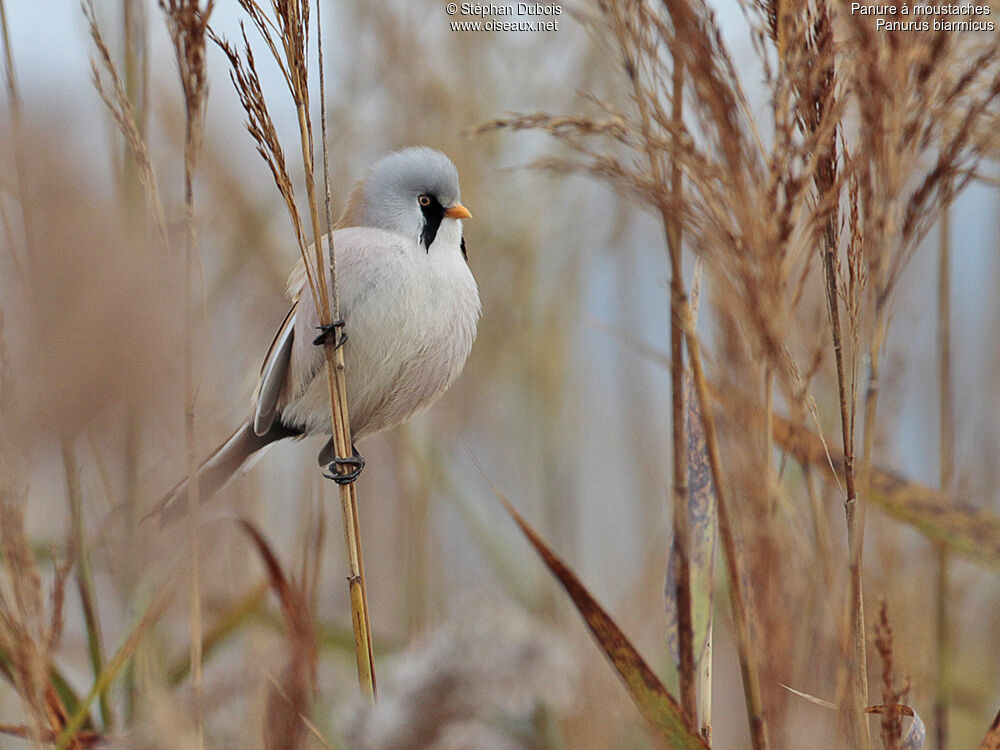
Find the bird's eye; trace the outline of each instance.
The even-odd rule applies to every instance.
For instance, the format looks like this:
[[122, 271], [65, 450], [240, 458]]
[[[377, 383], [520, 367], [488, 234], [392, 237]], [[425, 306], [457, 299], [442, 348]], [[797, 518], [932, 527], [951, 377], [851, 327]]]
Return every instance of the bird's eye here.
[[431, 205], [432, 200], [429, 195], [424, 194], [419, 196], [418, 200], [419, 204], [423, 207], [427, 207]]

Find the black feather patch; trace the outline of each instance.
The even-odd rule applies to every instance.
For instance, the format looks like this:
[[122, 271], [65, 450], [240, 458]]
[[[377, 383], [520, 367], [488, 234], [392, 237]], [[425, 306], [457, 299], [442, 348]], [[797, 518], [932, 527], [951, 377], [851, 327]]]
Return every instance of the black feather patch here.
[[468, 257], [466, 244], [464, 236], [460, 239], [460, 247], [461, 253], [464, 259], [468, 262]]
[[428, 252], [430, 247], [433, 243], [443, 218], [445, 209], [435, 196], [425, 194], [420, 196], [419, 202], [424, 218], [424, 224], [421, 236], [421, 242], [425, 247]]

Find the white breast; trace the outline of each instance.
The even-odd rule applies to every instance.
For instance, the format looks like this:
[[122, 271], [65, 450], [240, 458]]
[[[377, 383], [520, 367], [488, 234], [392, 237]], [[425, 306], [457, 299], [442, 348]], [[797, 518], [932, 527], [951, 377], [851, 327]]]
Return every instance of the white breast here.
[[[445, 218], [429, 251], [400, 235], [370, 228], [345, 228], [334, 233], [341, 304], [348, 339], [344, 351], [352, 435], [355, 440], [395, 425], [437, 400], [460, 373], [471, 350], [480, 311], [478, 289], [459, 247], [461, 231], [458, 221]], [[317, 319], [308, 287], [302, 295], [296, 321], [291, 386], [281, 412], [283, 422], [303, 428], [309, 433], [330, 433], [330, 408], [320, 349], [311, 344]]]

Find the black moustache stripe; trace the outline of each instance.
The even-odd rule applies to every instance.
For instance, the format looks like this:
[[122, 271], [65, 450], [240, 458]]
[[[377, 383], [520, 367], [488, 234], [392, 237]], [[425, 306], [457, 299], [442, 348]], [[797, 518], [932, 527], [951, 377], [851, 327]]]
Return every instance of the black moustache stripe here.
[[421, 236], [421, 241], [427, 251], [433, 243], [443, 219], [445, 209], [438, 200], [434, 196], [430, 196], [431, 201], [429, 205], [421, 207], [424, 218], [424, 224]]

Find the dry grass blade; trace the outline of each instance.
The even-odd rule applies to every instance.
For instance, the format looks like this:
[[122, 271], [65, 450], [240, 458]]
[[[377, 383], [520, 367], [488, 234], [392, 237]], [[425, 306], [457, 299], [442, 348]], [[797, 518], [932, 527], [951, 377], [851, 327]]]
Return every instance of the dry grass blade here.
[[[884, 598], [880, 601], [879, 616], [875, 624], [875, 634], [874, 645], [880, 656], [882, 664], [881, 675], [881, 688], [883, 707], [893, 705], [900, 706], [905, 703], [909, 692], [909, 680], [904, 678], [903, 687], [897, 688], [894, 683], [894, 637], [888, 614], [888, 607]], [[881, 736], [885, 750], [901, 750], [902, 732], [902, 712], [886, 711], [881, 711]]]
[[270, 586], [280, 602], [283, 614], [289, 627], [290, 632], [295, 636], [311, 634], [312, 629], [302, 592], [298, 590], [285, 574], [281, 565], [271, 546], [260, 531], [252, 522], [242, 519], [238, 523], [250, 538], [259, 554], [267, 572]]
[[[21, 99], [14, 66], [14, 60], [11, 46], [6, 7], [4, 0], [0, 0], [0, 41], [3, 47], [5, 79], [12, 122], [12, 127], [16, 139], [20, 142], [23, 132], [23, 115]], [[20, 208], [27, 258], [27, 262], [20, 260], [14, 247], [10, 248], [15, 267], [22, 269], [30, 263], [35, 250], [34, 229], [26, 166], [22, 150], [19, 146], [15, 152], [15, 168]], [[10, 237], [10, 225], [4, 215], [4, 227]]]
[[559, 558], [518, 512], [497, 487], [490, 483], [491, 490], [520, 529], [545, 564], [569, 595], [602, 650], [618, 674], [640, 712], [663, 741], [676, 750], [705, 750], [708, 746], [695, 729], [686, 719], [680, 706], [610, 616], [595, 600], [573, 572]]
[[[66, 583], [75, 562], [75, 550], [72, 536], [68, 539], [66, 559], [56, 562], [47, 604], [39, 562], [28, 538], [25, 521], [25, 505], [23, 491], [18, 488], [15, 457], [16, 446], [7, 435], [0, 435], [0, 656], [0, 669], [15, 688], [29, 721], [28, 736], [33, 739], [64, 729], [68, 719], [67, 710], [52, 679], [52, 659], [62, 634]], [[2, 323], [0, 316], [0, 416], [6, 418], [10, 404], [12, 381], [7, 370]], [[71, 746], [79, 747], [79, 741], [73, 740]]]
[[265, 718], [265, 747], [283, 750], [302, 747], [309, 727], [302, 719], [307, 716], [315, 688], [318, 652], [315, 634], [306, 598], [302, 589], [287, 577], [271, 547], [258, 528], [249, 521], [241, 520], [240, 525], [252, 541], [265, 566], [271, 588], [279, 600], [289, 636], [290, 654], [281, 678], [275, 681], [274, 690], [270, 693]]
[[986, 734], [979, 747], [979, 750], [1000, 750], [1000, 711], [998, 711]]
[[164, 208], [160, 197], [158, 184], [147, 144], [142, 134], [134, 109], [97, 21], [93, 0], [83, 0], [81, 4], [97, 54], [91, 61], [92, 81], [122, 135], [138, 169], [138, 174], [150, 212], [153, 216], [158, 238], [163, 248], [168, 247], [168, 236]]
[[787, 685], [782, 684], [782, 687], [793, 694], [806, 700], [818, 706], [829, 709], [836, 710], [837, 705], [834, 703], [795, 689]]
[[[292, 182], [287, 170], [285, 156], [262, 90], [254, 56], [244, 28], [240, 26], [244, 43], [242, 55], [229, 41], [220, 38], [210, 31], [210, 37], [226, 55], [230, 63], [230, 76], [247, 118], [244, 125], [255, 142], [258, 152], [269, 168], [283, 201], [294, 231], [301, 256], [307, 259], [308, 253], [302, 221], [295, 198]], [[311, 288], [315, 296], [315, 280], [310, 266], [307, 261], [306, 270]]]

